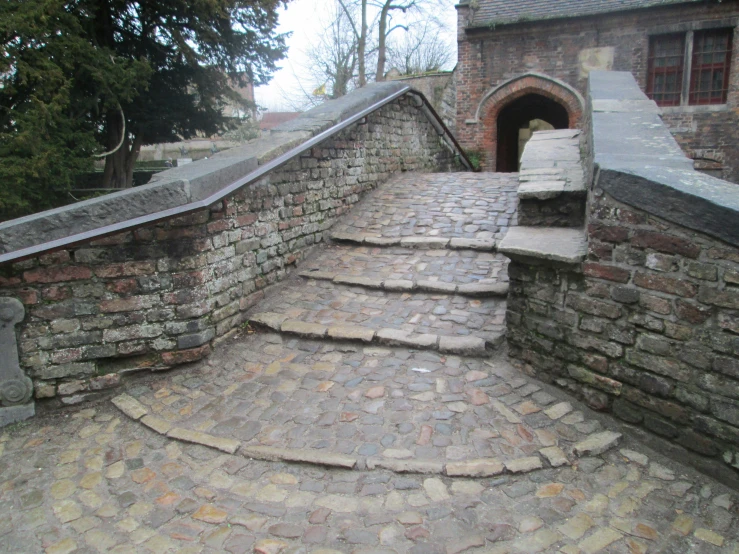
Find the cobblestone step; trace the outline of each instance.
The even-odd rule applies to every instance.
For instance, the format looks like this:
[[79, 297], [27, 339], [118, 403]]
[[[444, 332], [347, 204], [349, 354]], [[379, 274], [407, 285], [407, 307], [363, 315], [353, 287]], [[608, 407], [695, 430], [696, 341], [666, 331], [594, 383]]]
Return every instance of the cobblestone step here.
[[589, 421], [567, 401], [560, 401], [530, 380], [518, 377], [505, 362], [412, 351], [401, 348], [377, 348], [369, 345], [339, 349], [313, 340], [288, 340], [276, 334], [251, 335], [235, 344], [236, 354], [255, 360], [226, 367], [218, 364], [218, 378], [212, 379], [209, 371], [170, 385], [120, 395], [111, 401], [126, 415], [165, 437], [255, 459], [359, 470], [387, 470], [398, 473], [443, 475], [458, 478], [487, 478], [568, 466], [580, 456], [598, 456], [617, 446], [622, 435], [602, 429], [597, 421]]
[[508, 226], [516, 224], [517, 190], [518, 183], [516, 174], [486, 173], [451, 173], [447, 174], [406, 174], [394, 177], [390, 184], [370, 194], [345, 216], [335, 232], [348, 236], [357, 235], [373, 237], [374, 244], [387, 245], [381, 240], [409, 237], [440, 237], [490, 240], [501, 238]]
[[301, 270], [306, 277], [332, 279], [337, 275], [351, 275], [385, 281], [412, 281], [434, 292], [454, 292], [454, 287], [461, 285], [486, 284], [500, 284], [508, 282], [507, 267], [509, 258], [499, 253], [469, 250], [436, 249], [424, 250], [395, 247], [329, 245], [320, 250], [317, 255], [301, 265]]
[[441, 337], [477, 337], [491, 343], [497, 342], [505, 331], [505, 299], [496, 297], [472, 298], [456, 294], [443, 293], [409, 292], [395, 292], [363, 286], [371, 283], [362, 278], [352, 277], [345, 283], [312, 279], [307, 281], [298, 278], [280, 289], [279, 293], [266, 298], [256, 305], [247, 315], [250, 320], [254, 320], [253, 314], [266, 313], [282, 314], [288, 319], [321, 326], [326, 329], [333, 328], [361, 327], [378, 333], [383, 330], [395, 330], [407, 336], [430, 335]]
[[338, 284], [355, 285], [373, 289], [384, 290], [392, 292], [423, 292], [439, 294], [456, 294], [471, 297], [505, 297], [508, 293], [508, 283], [486, 282], [480, 282], [460, 284], [426, 280], [392, 279], [382, 279], [354, 275], [340, 274], [315, 269], [302, 271], [298, 274], [302, 277], [313, 279], [331, 281]]
[[344, 231], [336, 231], [330, 236], [333, 241], [363, 245], [388, 247], [393, 246], [430, 250], [441, 249], [468, 250], [495, 251], [497, 243], [495, 239], [489, 238], [460, 238], [440, 236], [419, 236], [390, 238], [376, 235], [357, 233], [352, 233]]
[[390, 328], [373, 329], [361, 326], [341, 325], [328, 326], [291, 319], [285, 314], [269, 312], [260, 312], [249, 316], [249, 322], [268, 329], [309, 339], [329, 339], [341, 341], [356, 341], [383, 345], [402, 346], [414, 349], [435, 350], [446, 353], [473, 356], [488, 356], [491, 350], [495, 349], [503, 339], [503, 334], [486, 338], [471, 336], [442, 336], [428, 333], [416, 334], [403, 330]]

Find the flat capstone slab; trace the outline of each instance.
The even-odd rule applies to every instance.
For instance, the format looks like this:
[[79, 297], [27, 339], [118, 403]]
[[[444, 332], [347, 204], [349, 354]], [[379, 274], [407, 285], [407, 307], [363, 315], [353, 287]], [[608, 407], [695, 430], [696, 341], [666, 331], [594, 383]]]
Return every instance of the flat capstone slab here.
[[581, 263], [587, 255], [587, 236], [583, 229], [544, 227], [532, 227], [520, 226], [510, 228], [508, 232], [500, 244], [499, 251], [503, 254], [510, 257], [517, 257], [532, 258], [571, 264]]

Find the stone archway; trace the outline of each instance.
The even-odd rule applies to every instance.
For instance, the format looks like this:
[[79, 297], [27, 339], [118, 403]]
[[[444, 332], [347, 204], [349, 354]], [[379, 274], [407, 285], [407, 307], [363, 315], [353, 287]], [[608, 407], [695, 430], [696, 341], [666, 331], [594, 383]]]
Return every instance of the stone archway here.
[[[584, 107], [584, 100], [577, 91], [562, 81], [540, 74], [526, 74], [510, 80], [490, 90], [483, 97], [476, 114], [478, 123], [481, 127], [482, 147], [484, 151], [487, 170], [498, 170], [498, 155], [505, 155], [506, 159], [500, 169], [507, 171], [515, 171], [511, 161], [517, 154], [518, 147], [499, 145], [501, 136], [506, 136], [505, 132], [499, 133], [500, 118], [512, 114], [511, 119], [503, 122], [504, 131], [508, 131], [509, 141], [513, 133], [511, 127], [525, 120], [543, 119], [556, 128], [576, 128], [580, 126]], [[528, 107], [532, 116], [527, 119], [525, 113]]]

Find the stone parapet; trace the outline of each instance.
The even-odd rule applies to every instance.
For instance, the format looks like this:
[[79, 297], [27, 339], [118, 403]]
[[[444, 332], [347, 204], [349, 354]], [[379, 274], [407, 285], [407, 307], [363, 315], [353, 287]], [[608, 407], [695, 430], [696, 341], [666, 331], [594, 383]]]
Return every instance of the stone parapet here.
[[[513, 255], [509, 268], [510, 288], [507, 318], [510, 352], [532, 373], [578, 394], [594, 409], [611, 411], [618, 417], [705, 456], [718, 458], [739, 471], [739, 239], [739, 189], [734, 185], [695, 172], [629, 74], [596, 74], [591, 75], [592, 134], [591, 139], [595, 178], [588, 200], [587, 227], [587, 258], [580, 263], [547, 263], [545, 255], [538, 255], [534, 261]], [[506, 253], [506, 238], [501, 242], [500, 251]]]
[[[306, 149], [256, 181], [236, 189], [217, 202], [183, 215], [169, 215], [145, 224], [135, 224], [139, 215], [198, 198], [206, 198], [244, 173], [305, 142], [306, 138], [377, 103], [379, 99], [406, 89], [393, 83], [371, 88], [305, 115], [268, 138], [202, 162], [164, 173], [159, 183], [86, 203], [2, 224], [0, 237], [5, 253], [53, 239], [64, 239], [128, 217], [135, 219], [125, 231], [93, 237], [20, 261], [0, 264], [0, 296], [16, 297], [25, 305], [26, 315], [17, 328], [21, 368], [34, 381], [36, 398], [60, 397], [64, 403], [79, 403], [97, 392], [118, 385], [123, 377], [135, 371], [164, 369], [206, 357], [218, 340], [246, 322], [245, 312], [264, 296], [264, 288], [284, 278], [315, 244], [322, 242], [335, 221], [371, 190], [397, 172], [450, 170], [456, 168], [455, 156], [413, 94], [403, 94], [311, 148]], [[180, 198], [171, 196], [175, 181], [182, 183]]]

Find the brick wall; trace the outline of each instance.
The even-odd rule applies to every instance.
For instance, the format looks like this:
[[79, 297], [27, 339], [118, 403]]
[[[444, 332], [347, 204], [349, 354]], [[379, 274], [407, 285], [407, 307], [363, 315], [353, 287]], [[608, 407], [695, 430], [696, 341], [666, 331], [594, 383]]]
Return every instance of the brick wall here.
[[[457, 136], [463, 146], [470, 149], [483, 149], [490, 160], [494, 158], [493, 140], [496, 130], [494, 120], [466, 123], [473, 118], [486, 92], [508, 80], [526, 73], [541, 73], [559, 80], [585, 94], [588, 73], [581, 71], [580, 54], [585, 49], [612, 47], [614, 51], [610, 69], [632, 72], [643, 90], [646, 84], [648, 35], [669, 31], [689, 22], [705, 23], [739, 17], [737, 2], [708, 3], [702, 2], [689, 5], [647, 9], [618, 14], [536, 23], [532, 22], [465, 30], [470, 7], [459, 6], [458, 31], [459, 51], [457, 73]], [[735, 32], [730, 89], [727, 105], [716, 112], [699, 107], [671, 108], [665, 118], [683, 148], [691, 157], [714, 159], [719, 163], [700, 162], [699, 167], [724, 167], [717, 176], [739, 183], [739, 63], [739, 33]], [[494, 167], [489, 160], [487, 167]]]
[[513, 356], [527, 362], [532, 372], [578, 393], [595, 409], [608, 410], [629, 423], [638, 424], [701, 454], [733, 456], [739, 449], [739, 249], [619, 203], [597, 188], [590, 200], [589, 259], [580, 266], [529, 265], [513, 261], [509, 267], [512, 295], [509, 301], [508, 332]]
[[583, 238], [587, 240], [587, 253], [561, 264], [545, 248], [524, 257], [510, 252], [507, 324], [510, 354], [528, 372], [573, 392], [597, 410], [610, 411], [628, 423], [637, 425], [702, 455], [719, 459], [739, 471], [739, 236], [735, 185], [694, 172], [659, 117], [655, 105], [639, 95], [637, 84], [628, 73], [598, 72], [591, 78], [597, 82], [584, 118], [589, 128], [582, 150], [590, 187]]
[[369, 115], [365, 124], [354, 125], [265, 178], [206, 210], [9, 265], [0, 266], [0, 296], [18, 297], [25, 305], [27, 314], [19, 329], [19, 346], [22, 367], [34, 381], [36, 398], [59, 397], [65, 403], [79, 402], [96, 391], [115, 386], [131, 371], [164, 369], [208, 356], [215, 340], [244, 323], [244, 312], [262, 297], [267, 286], [284, 278], [292, 267], [305, 256], [311, 246], [322, 241], [326, 230], [364, 194], [398, 171], [450, 170], [453, 158], [412, 98], [405, 96]]

